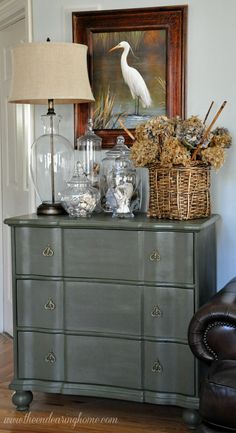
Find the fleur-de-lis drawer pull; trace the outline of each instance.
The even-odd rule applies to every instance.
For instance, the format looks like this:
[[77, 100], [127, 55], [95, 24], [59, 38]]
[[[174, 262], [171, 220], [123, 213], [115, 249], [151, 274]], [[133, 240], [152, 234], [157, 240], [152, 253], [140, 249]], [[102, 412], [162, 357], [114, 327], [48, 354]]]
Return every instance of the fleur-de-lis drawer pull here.
[[155, 373], [161, 373], [163, 372], [163, 368], [159, 360], [157, 359], [154, 363], [152, 367], [152, 372]]
[[153, 261], [158, 262], [162, 259], [161, 258], [159, 251], [156, 249], [152, 251], [149, 257], [150, 261], [155, 262]]
[[151, 316], [154, 317], [162, 317], [163, 315], [163, 313], [159, 306], [160, 305], [155, 304], [157, 305], [154, 305], [151, 312]]
[[45, 249], [44, 249], [42, 253], [44, 257], [52, 257], [54, 254], [54, 252], [49, 243]]
[[56, 306], [56, 305], [50, 296], [47, 301], [44, 305], [44, 309], [46, 310], [50, 310], [51, 311], [55, 310]]
[[45, 357], [45, 362], [52, 364], [54, 364], [56, 361], [56, 357], [54, 353], [52, 352], [54, 351], [50, 351]]

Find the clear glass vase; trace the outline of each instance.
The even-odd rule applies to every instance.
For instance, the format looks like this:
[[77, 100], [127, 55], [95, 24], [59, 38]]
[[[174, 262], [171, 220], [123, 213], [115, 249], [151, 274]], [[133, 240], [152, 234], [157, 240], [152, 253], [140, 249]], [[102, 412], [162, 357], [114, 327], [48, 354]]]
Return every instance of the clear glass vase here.
[[67, 181], [70, 179], [73, 173], [74, 163], [74, 150], [71, 143], [66, 138], [59, 134], [59, 124], [62, 117], [55, 115], [41, 115], [44, 131], [44, 132], [33, 144], [31, 150], [31, 174], [37, 194], [38, 194], [44, 205], [54, 205], [60, 202], [59, 194], [65, 189]]

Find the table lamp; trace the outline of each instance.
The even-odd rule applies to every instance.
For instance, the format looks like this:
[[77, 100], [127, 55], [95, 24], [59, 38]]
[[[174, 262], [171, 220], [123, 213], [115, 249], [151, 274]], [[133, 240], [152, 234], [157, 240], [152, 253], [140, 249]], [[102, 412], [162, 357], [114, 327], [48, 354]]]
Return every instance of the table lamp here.
[[74, 150], [72, 144], [58, 132], [59, 119], [54, 110], [54, 104], [69, 104], [90, 102], [94, 101], [89, 82], [87, 67], [87, 46], [73, 43], [53, 43], [49, 41], [45, 43], [24, 43], [12, 49], [12, 68], [13, 76], [9, 102], [23, 104], [48, 104], [48, 113], [42, 117], [44, 121], [44, 134], [33, 143], [31, 150], [31, 173], [35, 188], [42, 202], [37, 210], [37, 214], [48, 215], [56, 215], [66, 213], [61, 205], [59, 195], [66, 187], [66, 183], [72, 175], [74, 164]]

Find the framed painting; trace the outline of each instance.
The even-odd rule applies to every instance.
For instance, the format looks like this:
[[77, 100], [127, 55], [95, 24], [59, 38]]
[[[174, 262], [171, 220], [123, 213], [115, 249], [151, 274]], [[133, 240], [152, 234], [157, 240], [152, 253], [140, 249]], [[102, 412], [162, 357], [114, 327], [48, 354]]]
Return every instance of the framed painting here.
[[102, 138], [104, 149], [114, 146], [117, 135], [125, 135], [127, 144], [132, 144], [132, 139], [125, 133], [123, 128], [128, 129], [132, 134], [137, 124], [144, 122], [152, 117], [161, 115], [172, 116], [178, 115], [184, 117], [185, 113], [185, 71], [187, 6], [177, 6], [173, 7], [167, 7], [79, 12], [72, 13], [73, 31], [73, 42], [88, 45], [88, 66], [91, 85], [95, 100], [93, 104], [79, 104], [75, 106], [75, 138], [84, 134], [88, 118], [92, 117], [96, 134]]

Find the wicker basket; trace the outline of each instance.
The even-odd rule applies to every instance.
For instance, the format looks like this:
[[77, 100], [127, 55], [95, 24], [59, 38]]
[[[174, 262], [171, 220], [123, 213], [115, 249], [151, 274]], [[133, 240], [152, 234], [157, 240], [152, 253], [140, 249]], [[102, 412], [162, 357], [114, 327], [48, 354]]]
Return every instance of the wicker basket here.
[[182, 220], [187, 220], [197, 218], [208, 217], [211, 211], [210, 200], [210, 167], [201, 163], [196, 162], [187, 167], [177, 165], [169, 168], [161, 166], [158, 164], [152, 164], [149, 168], [149, 185], [150, 189], [149, 196], [149, 207], [147, 215], [151, 217]]

